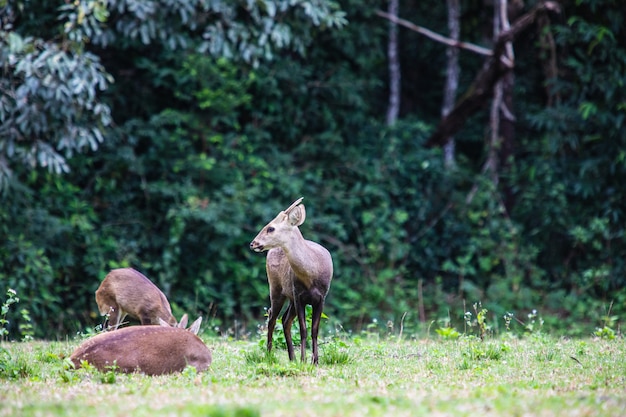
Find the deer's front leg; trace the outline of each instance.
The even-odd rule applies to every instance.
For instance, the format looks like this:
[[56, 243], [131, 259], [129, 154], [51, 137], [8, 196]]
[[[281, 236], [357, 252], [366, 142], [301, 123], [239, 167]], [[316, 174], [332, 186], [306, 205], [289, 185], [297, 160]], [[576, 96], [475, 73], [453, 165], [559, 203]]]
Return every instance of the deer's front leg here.
[[271, 298], [271, 306], [269, 312], [268, 322], [267, 337], [267, 347], [268, 353], [271, 352], [273, 344], [273, 335], [275, 327], [276, 322], [281, 310], [285, 300], [284, 296], [277, 295]]
[[295, 357], [293, 343], [291, 332], [292, 323], [296, 315], [294, 306], [292, 301], [288, 307], [284, 314], [282, 319], [283, 325], [283, 329], [287, 346], [290, 361], [295, 360]]

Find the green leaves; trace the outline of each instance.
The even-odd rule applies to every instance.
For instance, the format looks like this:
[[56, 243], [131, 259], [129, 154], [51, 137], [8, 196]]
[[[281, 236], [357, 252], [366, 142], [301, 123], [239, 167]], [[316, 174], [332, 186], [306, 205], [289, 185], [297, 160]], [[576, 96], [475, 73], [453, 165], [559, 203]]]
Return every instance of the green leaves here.
[[[0, 154], [4, 155], [5, 170], [0, 170], [0, 175], [10, 175], [12, 164], [25, 164], [32, 168], [43, 167], [56, 174], [67, 173], [69, 169], [66, 159], [75, 153], [96, 150], [104, 139], [103, 129], [111, 123], [110, 108], [99, 101], [98, 92], [104, 90], [112, 80], [101, 65], [97, 56], [89, 53], [73, 53], [59, 48], [57, 44], [27, 37], [23, 38], [13, 32], [0, 32], [0, 56], [5, 57], [8, 65], [3, 66], [0, 87], [5, 92], [0, 99]], [[1, 186], [7, 181], [0, 181]]]
[[159, 44], [173, 50], [178, 48], [209, 53], [215, 57], [224, 57], [258, 65], [261, 60], [273, 59], [276, 50], [290, 48], [302, 53], [310, 40], [312, 27], [338, 28], [346, 24], [345, 15], [334, 2], [322, 1], [250, 1], [166, 0], [156, 1], [134, 0], [117, 0], [105, 2], [101, 0], [80, 0], [61, 7], [62, 17], [67, 20], [65, 31], [73, 42], [88, 39], [98, 46], [123, 45], [131, 46]]

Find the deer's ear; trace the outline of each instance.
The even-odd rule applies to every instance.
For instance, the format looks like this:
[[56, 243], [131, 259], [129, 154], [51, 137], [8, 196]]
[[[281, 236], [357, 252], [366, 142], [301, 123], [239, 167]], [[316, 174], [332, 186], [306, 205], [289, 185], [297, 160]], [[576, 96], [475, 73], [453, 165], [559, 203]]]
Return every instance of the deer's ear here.
[[202, 321], [202, 317], [200, 316], [195, 320], [189, 328], [188, 331], [190, 331], [192, 333], [197, 335], [199, 332]]
[[288, 217], [289, 223], [293, 226], [299, 226], [304, 222], [306, 217], [306, 213], [305, 206], [303, 205], [299, 205], [295, 207], [289, 212]]
[[188, 319], [188, 315], [185, 313], [181, 318], [180, 322], [175, 326], [181, 328], [185, 329], [187, 327]]

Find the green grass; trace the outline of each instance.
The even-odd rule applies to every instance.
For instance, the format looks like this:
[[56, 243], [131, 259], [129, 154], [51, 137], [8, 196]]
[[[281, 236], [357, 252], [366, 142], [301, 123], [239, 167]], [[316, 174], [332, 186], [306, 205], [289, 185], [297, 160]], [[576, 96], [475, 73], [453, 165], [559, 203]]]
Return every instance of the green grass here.
[[579, 340], [530, 335], [521, 339], [505, 337], [481, 341], [470, 336], [454, 339], [429, 338], [406, 341], [354, 338], [326, 343], [321, 346], [319, 367], [286, 361], [286, 351], [279, 350], [268, 356], [257, 343], [206, 339], [213, 352], [213, 364], [207, 372], [197, 374], [193, 368], [176, 375], [152, 377], [69, 369], [65, 359], [80, 341], [0, 343], [0, 416], [259, 416], [514, 416], [626, 416], [626, 348], [623, 338]]

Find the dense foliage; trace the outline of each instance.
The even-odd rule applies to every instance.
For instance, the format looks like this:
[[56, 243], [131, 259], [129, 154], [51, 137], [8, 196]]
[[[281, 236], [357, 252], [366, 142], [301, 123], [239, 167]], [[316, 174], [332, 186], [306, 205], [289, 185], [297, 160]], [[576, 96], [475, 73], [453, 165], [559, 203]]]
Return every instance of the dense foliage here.
[[[336, 269], [326, 311], [332, 320], [357, 331], [373, 321], [398, 323], [407, 312], [405, 327], [448, 317], [460, 321], [473, 302], [480, 301], [498, 316], [510, 311], [523, 321], [527, 312], [537, 308], [549, 323], [572, 333], [588, 332], [606, 316], [626, 313], [624, 219], [626, 152], [625, 120], [626, 56], [625, 10], [612, 0], [561, 1], [562, 12], [549, 15], [558, 71], [549, 79], [541, 68], [540, 30], [534, 26], [516, 41], [516, 149], [497, 185], [480, 170], [486, 154], [485, 113], [470, 119], [457, 139], [457, 168], [445, 169], [440, 149], [423, 146], [438, 120], [443, 87], [445, 47], [409, 31], [400, 31], [403, 101], [401, 120], [391, 127], [383, 123], [387, 99], [386, 44], [388, 22], [374, 13], [387, 2], [327, 1], [75, 1], [56, 9], [56, 2], [0, 0], [0, 57], [2, 64], [0, 108], [0, 294], [13, 287], [30, 312], [37, 337], [59, 337], [101, 323], [92, 293], [110, 268], [133, 265], [161, 286], [174, 305], [175, 313], [203, 314], [214, 330], [241, 335], [263, 322], [268, 299], [263, 257], [249, 251], [248, 243], [263, 225], [299, 196], [304, 196], [308, 214], [302, 233], [332, 250]], [[401, 2], [400, 16], [445, 34], [446, 2]], [[481, 43], [490, 27], [491, 9], [478, 0], [465, 0], [461, 22], [464, 40]], [[467, 86], [481, 62], [478, 56], [461, 53], [462, 87]]]

